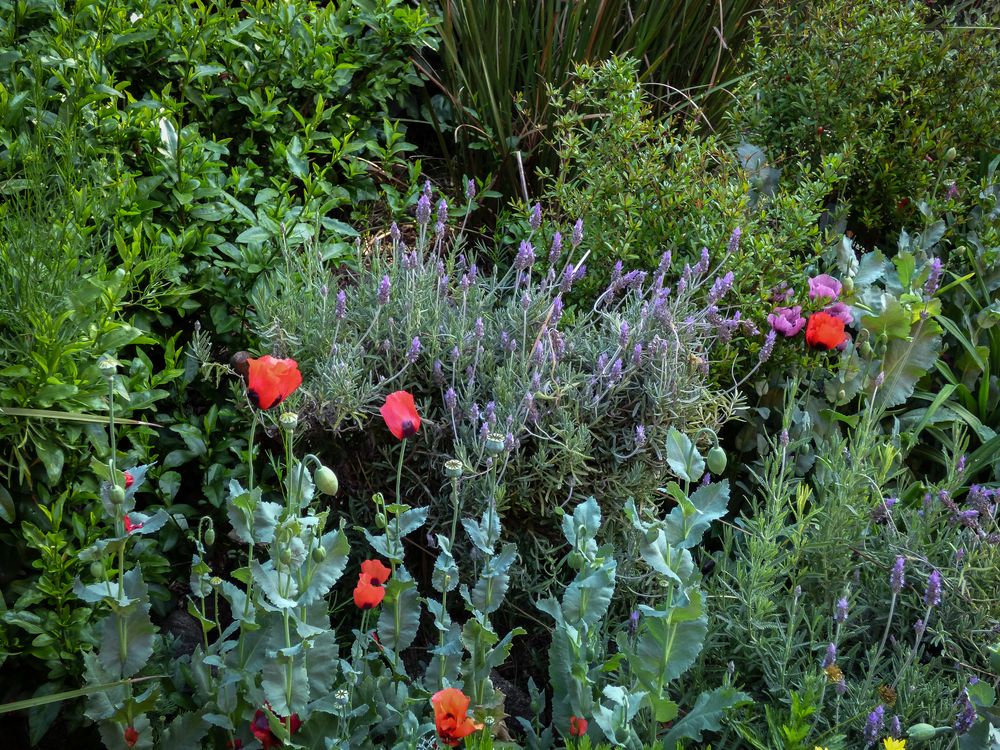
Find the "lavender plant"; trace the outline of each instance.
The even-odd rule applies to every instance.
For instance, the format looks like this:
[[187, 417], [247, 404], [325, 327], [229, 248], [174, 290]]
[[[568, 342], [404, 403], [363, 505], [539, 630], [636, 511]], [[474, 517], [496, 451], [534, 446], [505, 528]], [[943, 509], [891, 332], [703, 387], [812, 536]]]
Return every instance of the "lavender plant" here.
[[[673, 269], [670, 253], [663, 254], [657, 271], [628, 271], [619, 263], [611, 271], [609, 284], [589, 307], [567, 308], [567, 296], [588, 272], [582, 247], [586, 219], [564, 227], [551, 226], [539, 208], [519, 241], [512, 267], [487, 269], [452, 223], [474, 205], [474, 192], [447, 216], [427, 185], [419, 194], [413, 231], [393, 225], [385, 235], [374, 235], [366, 254], [370, 263], [355, 276], [338, 282], [315, 253], [287, 254], [285, 268], [253, 299], [263, 337], [274, 352], [295, 351], [313, 383], [300, 413], [306, 421], [341, 439], [365, 425], [386, 391], [404, 383], [415, 395], [428, 427], [410, 453], [414, 474], [432, 478], [448, 457], [473, 466], [486, 456], [489, 435], [500, 434], [504, 450], [496, 456], [497, 512], [521, 517], [521, 554], [530, 570], [528, 584], [541, 592], [551, 583], [550, 561], [556, 541], [545, 530], [544, 519], [579, 496], [595, 495], [612, 511], [628, 496], [647, 496], [665, 482], [664, 442], [671, 425], [710, 435], [733, 414], [738, 391], [712, 385], [711, 370], [726, 367], [716, 359], [719, 343], [754, 327], [727, 303], [731, 276], [717, 275], [707, 248], [696, 265]], [[392, 474], [390, 457], [381, 460], [362, 445], [345, 459], [369, 486]], [[462, 506], [482, 514], [483, 478], [462, 483]], [[433, 503], [446, 494], [429, 485], [425, 491]], [[447, 500], [430, 517], [449, 518]], [[615, 513], [612, 526], [624, 528]]]

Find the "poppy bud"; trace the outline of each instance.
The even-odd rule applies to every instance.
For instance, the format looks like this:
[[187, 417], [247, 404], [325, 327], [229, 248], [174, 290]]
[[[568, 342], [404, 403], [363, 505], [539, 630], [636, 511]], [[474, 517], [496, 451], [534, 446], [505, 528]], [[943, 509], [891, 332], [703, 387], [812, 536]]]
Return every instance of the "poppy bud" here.
[[314, 474], [314, 481], [317, 489], [324, 494], [332, 496], [336, 495], [339, 490], [339, 482], [335, 473], [328, 467], [324, 466], [320, 466]]
[[645, 535], [646, 541], [650, 544], [655, 543], [659, 536], [659, 529], [655, 528], [650, 528], [646, 530]]
[[844, 389], [840, 389], [838, 392], [837, 397], [839, 402], [842, 402], [846, 400], [846, 393]]
[[103, 357], [98, 364], [98, 368], [102, 376], [108, 380], [112, 380], [117, 370], [117, 363], [112, 359], [108, 357]]
[[950, 163], [956, 159], [957, 155], [957, 151], [955, 147], [950, 147], [946, 152], [943, 159], [946, 164]]
[[725, 471], [727, 464], [727, 456], [725, 452], [720, 446], [716, 445], [708, 451], [707, 458], [707, 465], [711, 474], [720, 475]]
[[847, 277], [843, 282], [843, 291], [847, 294], [852, 294], [855, 288], [855, 284], [852, 277]]
[[132, 748], [137, 744], [139, 737], [138, 731], [133, 726], [129, 726], [125, 728], [123, 735], [124, 741], [127, 747]]
[[500, 453], [504, 448], [505, 436], [499, 433], [489, 433], [486, 437], [485, 448], [487, 452], [494, 455]]
[[461, 461], [455, 460], [454, 459], [445, 462], [445, 475], [450, 478], [458, 478], [462, 476], [463, 472], [463, 467]]
[[90, 572], [93, 577], [99, 579], [104, 577], [105, 573], [105, 568], [102, 562], [96, 561], [90, 564]]
[[112, 487], [110, 494], [110, 499], [113, 504], [120, 505], [125, 501], [125, 490], [120, 486], [116, 485]]
[[568, 562], [571, 567], [577, 570], [582, 569], [584, 562], [584, 556], [579, 552], [575, 550], [568, 554]]
[[874, 351], [869, 341], [864, 341], [860, 348], [860, 352], [863, 356], [868, 357], [872, 355]]
[[215, 539], [215, 533], [214, 528], [210, 527], [204, 532], [204, 541], [207, 546], [213, 546]]
[[282, 549], [279, 555], [279, 560], [283, 565], [287, 566], [291, 564], [292, 557], [292, 553], [290, 549], [286, 547], [287, 548]]
[[385, 529], [387, 525], [387, 520], [385, 514], [381, 512], [376, 514], [375, 522], [377, 528], [381, 529]]
[[932, 739], [937, 737], [938, 729], [926, 723], [919, 723], [912, 726], [908, 729], [908, 735], [911, 740], [918, 741], [923, 741]]
[[312, 552], [312, 558], [314, 562], [318, 564], [322, 562], [326, 559], [327, 553], [326, 549], [321, 545], [314, 548]]

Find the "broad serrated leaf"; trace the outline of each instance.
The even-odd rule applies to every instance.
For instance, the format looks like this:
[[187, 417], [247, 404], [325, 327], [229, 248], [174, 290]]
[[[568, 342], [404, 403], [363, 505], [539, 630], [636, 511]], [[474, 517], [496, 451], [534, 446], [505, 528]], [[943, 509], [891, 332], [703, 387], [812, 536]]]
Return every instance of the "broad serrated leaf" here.
[[668, 433], [666, 444], [667, 462], [673, 472], [680, 478], [689, 482], [698, 481], [704, 473], [705, 463], [703, 458], [689, 437], [672, 426]]
[[273, 563], [269, 561], [262, 565], [256, 560], [251, 565], [253, 579], [264, 593], [270, 603], [278, 609], [291, 609], [298, 605], [297, 599], [298, 589], [294, 576], [283, 574], [279, 575], [278, 571], [274, 568]]
[[[912, 394], [919, 379], [935, 366], [941, 346], [940, 329], [930, 319], [916, 324], [910, 340], [890, 340], [882, 364], [884, 381], [877, 391], [877, 401], [882, 406], [888, 408], [903, 404]], [[869, 388], [869, 395], [874, 391], [873, 383]]]
[[698, 488], [689, 498], [690, 506], [686, 508], [678, 506], [674, 508], [665, 520], [664, 527], [667, 543], [681, 549], [689, 549], [699, 544], [705, 532], [713, 522], [726, 515], [729, 496], [729, 486], [728, 479]]
[[[280, 716], [288, 716], [301, 710], [308, 704], [310, 693], [306, 665], [300, 649], [298, 654], [290, 654], [284, 649], [280, 649], [268, 658], [263, 667], [262, 684], [264, 695], [272, 710]], [[289, 683], [291, 688], [291, 705], [289, 705]], [[291, 679], [286, 683], [290, 671]]]
[[202, 708], [201, 711], [181, 714], [172, 720], [160, 739], [158, 745], [163, 750], [188, 750], [201, 747], [201, 742], [208, 730], [208, 726], [203, 719]]
[[480, 577], [471, 593], [471, 600], [475, 608], [484, 614], [490, 614], [498, 609], [506, 593], [509, 583], [507, 572], [517, 555], [516, 545], [508, 543], [504, 545], [501, 552], [488, 558]]
[[299, 604], [308, 605], [326, 596], [336, 582], [342, 575], [346, 566], [350, 549], [346, 534], [341, 530], [329, 532], [322, 537], [321, 544], [326, 551], [326, 556], [320, 563], [312, 563], [312, 571], [310, 575], [308, 584], [299, 597]]
[[646, 687], [655, 690], [661, 683], [665, 686], [685, 672], [693, 665], [703, 646], [707, 628], [707, 618], [703, 615], [699, 618], [674, 622], [668, 617], [645, 617], [642, 621], [641, 629], [632, 663], [632, 668]]
[[397, 653], [408, 647], [416, 637], [420, 614], [420, 607], [417, 587], [407, 570], [401, 565], [396, 568], [396, 574], [385, 583], [386, 593], [378, 623], [378, 633], [381, 643], [388, 649]]
[[590, 627], [597, 625], [607, 613], [614, 591], [617, 562], [611, 557], [603, 561], [600, 567], [577, 576], [566, 589], [562, 604], [562, 612], [567, 623], [577, 626], [583, 623]]
[[499, 539], [501, 531], [501, 525], [499, 517], [494, 508], [488, 507], [484, 513], [482, 520], [478, 522], [473, 519], [467, 518], [462, 518], [462, 524], [474, 546], [486, 555], [492, 555], [496, 543]]
[[459, 570], [451, 552], [451, 544], [446, 536], [438, 534], [437, 539], [440, 551], [436, 560], [432, 574], [432, 584], [436, 591], [442, 593], [451, 591], [459, 585]]
[[148, 615], [148, 603], [144, 606], [138, 603], [129, 608], [108, 616], [101, 622], [101, 635], [100, 658], [102, 666], [115, 677], [131, 677], [143, 668], [153, 653], [155, 628]]
[[739, 706], [752, 703], [750, 696], [729, 686], [725, 686], [701, 694], [692, 708], [680, 720], [676, 721], [664, 736], [661, 743], [662, 750], [673, 750], [681, 739], [690, 739], [700, 742], [704, 731], [718, 731], [721, 727], [721, 722], [726, 711]]

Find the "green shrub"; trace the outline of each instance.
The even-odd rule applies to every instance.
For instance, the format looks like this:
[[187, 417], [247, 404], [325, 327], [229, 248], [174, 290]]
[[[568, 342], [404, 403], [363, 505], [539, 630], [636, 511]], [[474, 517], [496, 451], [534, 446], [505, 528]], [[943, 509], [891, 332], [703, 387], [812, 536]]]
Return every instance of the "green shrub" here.
[[899, 3], [888, 0], [827, 0], [805, 4], [775, 3], [755, 20], [754, 39], [747, 52], [748, 79], [738, 89], [733, 121], [749, 141], [766, 149], [774, 164], [786, 173], [818, 167], [829, 154], [842, 154], [848, 179], [835, 197], [850, 204], [853, 226], [865, 241], [883, 239], [916, 214], [918, 200], [932, 191], [941, 161], [957, 152], [958, 159], [980, 159], [997, 149], [995, 92], [1000, 85], [1000, 44], [994, 31], [997, 19], [986, 11], [955, 24], [952, 12], [922, 3]]

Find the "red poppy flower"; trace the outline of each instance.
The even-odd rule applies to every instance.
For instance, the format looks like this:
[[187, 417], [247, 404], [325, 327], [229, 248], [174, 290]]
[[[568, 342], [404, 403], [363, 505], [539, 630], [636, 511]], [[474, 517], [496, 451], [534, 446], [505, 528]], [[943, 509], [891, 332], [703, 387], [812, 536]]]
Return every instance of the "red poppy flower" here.
[[419, 430], [421, 422], [419, 414], [417, 413], [413, 396], [408, 391], [397, 391], [388, 395], [385, 404], [380, 408], [380, 412], [393, 435], [398, 439], [402, 440], [412, 436]]
[[842, 347], [849, 340], [849, 336], [845, 333], [845, 321], [827, 312], [819, 311], [810, 316], [806, 328], [806, 341], [811, 346], [829, 350]]
[[432, 697], [432, 702], [434, 709], [436, 730], [443, 743], [452, 746], [457, 746], [461, 740], [473, 732], [482, 728], [481, 724], [477, 723], [467, 716], [470, 699], [461, 691], [455, 688], [446, 688], [435, 693]]
[[139, 737], [138, 731], [133, 726], [127, 726], [124, 731], [124, 741], [128, 748], [132, 748], [137, 744]]
[[[271, 730], [267, 712], [263, 709], [258, 709], [255, 714], [250, 726], [252, 733], [257, 740], [261, 742], [263, 749], [267, 750], [278, 745], [279, 741], [274, 735]], [[297, 714], [293, 714], [290, 718], [290, 722], [284, 717], [277, 717], [280, 722], [284, 725], [290, 725], [290, 733], [293, 734], [300, 728], [301, 722]]]
[[362, 572], [359, 576], [359, 580], [353, 593], [354, 603], [361, 609], [371, 609], [379, 605], [383, 600], [385, 596], [385, 590], [381, 585], [373, 584], [371, 576]]
[[142, 528], [143, 525], [142, 522], [133, 522], [127, 514], [123, 518], [125, 531], [128, 534], [132, 533], [135, 530]]
[[130, 488], [134, 482], [134, 477], [130, 472], [126, 471], [124, 473], [124, 486], [126, 490]]
[[248, 358], [248, 392], [253, 403], [263, 410], [268, 410], [279, 404], [299, 387], [303, 381], [295, 359], [278, 359], [267, 355], [260, 358]]
[[378, 559], [372, 559], [362, 562], [361, 567], [362, 573], [368, 575], [372, 583], [379, 585], [383, 585], [387, 581], [391, 574], [390, 569], [385, 566]]
[[226, 747], [232, 750], [242, 750], [243, 746], [243, 742], [242, 739], [236, 738], [237, 739], [227, 741]]
[[575, 716], [571, 716], [570, 721], [570, 736], [579, 737], [586, 734], [588, 726], [587, 720], [583, 718]]

